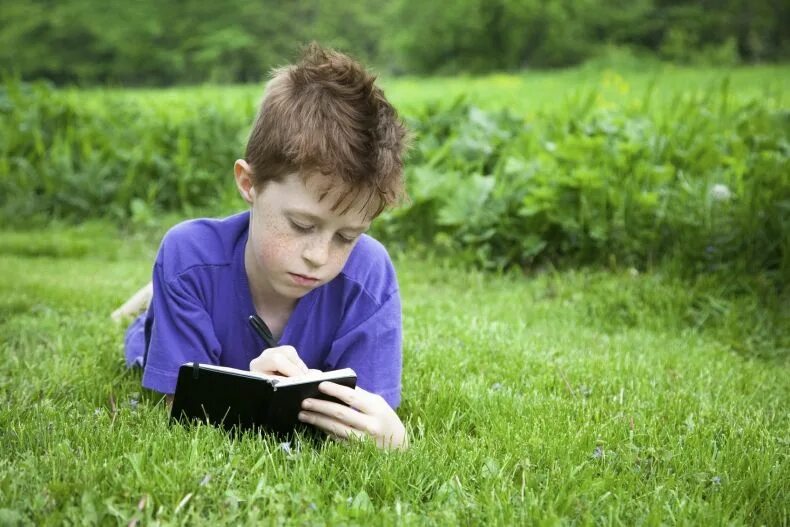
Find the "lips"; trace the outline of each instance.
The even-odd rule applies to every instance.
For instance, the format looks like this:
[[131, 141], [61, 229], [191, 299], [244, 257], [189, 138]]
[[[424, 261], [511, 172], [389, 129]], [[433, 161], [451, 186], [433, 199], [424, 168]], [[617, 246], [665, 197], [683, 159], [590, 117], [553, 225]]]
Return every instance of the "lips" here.
[[294, 283], [301, 286], [311, 286], [317, 284], [319, 281], [319, 279], [314, 277], [292, 273], [288, 273]]

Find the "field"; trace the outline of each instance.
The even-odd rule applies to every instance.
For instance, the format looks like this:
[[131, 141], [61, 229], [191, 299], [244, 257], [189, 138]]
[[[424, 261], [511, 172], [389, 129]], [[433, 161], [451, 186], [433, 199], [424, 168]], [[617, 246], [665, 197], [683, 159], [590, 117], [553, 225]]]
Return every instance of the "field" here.
[[[790, 84], [790, 67], [771, 65], [746, 68], [690, 68], [661, 64], [650, 64], [636, 68], [632, 64], [625, 68], [605, 65], [554, 71], [539, 70], [520, 74], [497, 74], [473, 77], [416, 77], [382, 78], [381, 83], [389, 98], [400, 111], [407, 115], [427, 104], [463, 96], [477, 105], [490, 110], [508, 108], [518, 113], [533, 113], [556, 108], [580, 92], [593, 89], [604, 89], [617, 94], [619, 103], [641, 101], [651, 85], [659, 101], [667, 102], [680, 93], [709, 92], [717, 90], [723, 80], [729, 79], [734, 98], [743, 100], [786, 92]], [[76, 93], [88, 98], [103, 97], [137, 98], [146, 102], [159, 101], [164, 104], [177, 102], [183, 96], [191, 100], [210, 99], [218, 104], [241, 101], [257, 102], [262, 94], [262, 85], [207, 86], [182, 87], [160, 90], [143, 89], [125, 90], [105, 89], [83, 90]]]
[[[607, 224], [605, 244], [567, 246], [575, 227], [563, 219], [555, 220], [565, 231], [545, 230], [545, 251], [527, 259], [440, 220], [426, 238], [406, 242], [400, 236], [411, 225], [444, 213], [444, 205], [419, 196], [405, 214], [385, 217], [379, 231], [392, 245], [404, 306], [403, 403], [399, 411], [413, 438], [406, 453], [385, 453], [366, 443], [333, 443], [301, 439], [286, 443], [252, 434], [233, 441], [219, 430], [170, 426], [161, 399], [140, 389], [140, 373], [125, 370], [122, 358], [123, 327], [111, 323], [107, 314], [148, 278], [160, 235], [189, 211], [137, 203], [130, 214], [64, 215], [27, 227], [17, 217], [0, 230], [0, 524], [704, 524], [788, 525], [790, 447], [785, 208], [764, 209], [777, 216], [756, 220], [759, 211], [735, 201], [740, 208], [722, 225], [667, 222], [675, 239], [671, 259], [657, 259], [659, 245], [646, 248], [651, 225], [641, 225], [625, 238]], [[754, 163], [726, 173], [718, 164], [693, 164], [700, 151], [712, 160], [719, 140], [712, 147], [666, 161], [684, 164], [694, 177], [706, 181], [684, 204], [708, 203], [703, 199], [717, 180], [699, 171], [711, 165], [738, 194], [756, 185], [751, 176], [763, 178], [765, 204], [785, 203], [788, 68], [660, 72], [568, 71], [470, 79], [384, 79], [392, 98], [408, 118], [434, 131], [438, 126], [425, 108], [466, 91], [469, 103], [493, 114], [506, 106], [518, 116], [567, 123], [573, 106], [593, 93], [598, 110], [647, 116], [673, 112], [673, 103], [703, 100], [697, 94], [716, 93], [710, 104], [728, 106], [699, 133], [725, 136]], [[75, 106], [98, 107], [111, 99], [144, 101], [151, 109], [188, 97], [197, 105], [226, 92], [226, 106], [253, 109], [258, 87], [68, 93]], [[723, 229], [757, 233], [717, 260], [695, 260], [689, 244], [701, 244]], [[224, 213], [240, 205], [227, 197], [191, 210]], [[751, 265], [735, 254], [743, 248], [769, 256]], [[561, 150], [582, 135], [566, 128], [557, 142]], [[481, 256], [511, 255], [501, 265], [486, 266]], [[422, 150], [414, 163], [429, 166], [432, 152]], [[763, 142], [748, 140], [759, 120]], [[579, 152], [581, 165], [605, 161]], [[14, 166], [7, 146], [1, 168]], [[432, 161], [460, 165], [460, 157]]]

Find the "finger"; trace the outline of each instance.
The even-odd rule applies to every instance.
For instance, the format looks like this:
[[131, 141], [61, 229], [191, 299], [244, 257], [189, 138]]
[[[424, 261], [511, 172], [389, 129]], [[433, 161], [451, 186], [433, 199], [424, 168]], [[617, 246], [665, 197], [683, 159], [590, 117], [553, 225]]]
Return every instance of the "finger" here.
[[375, 409], [375, 404], [372, 398], [376, 396], [358, 387], [353, 389], [333, 382], [326, 381], [319, 384], [319, 391], [323, 393], [334, 397], [340, 400], [363, 413], [368, 414], [372, 413]]
[[303, 422], [314, 426], [326, 432], [331, 436], [334, 436], [340, 439], [350, 439], [352, 438], [361, 439], [367, 436], [361, 431], [336, 420], [326, 415], [303, 410], [299, 414], [299, 420]]
[[267, 361], [263, 354], [262, 354], [257, 357], [251, 360], [249, 364], [249, 370], [252, 372], [256, 372], [266, 374], [272, 373], [265, 368]]
[[302, 373], [307, 373], [309, 369], [299, 356], [296, 350], [293, 346], [281, 346], [274, 349], [281, 352], [288, 358], [288, 359], [299, 367], [302, 371]]
[[275, 353], [270, 353], [269, 350], [265, 350], [257, 357], [250, 361], [249, 368], [250, 371], [260, 373], [271, 376], [279, 376], [275, 374], [279, 371], [279, 366], [281, 363], [277, 359], [278, 356], [283, 357]]
[[304, 374], [303, 370], [296, 364], [290, 360], [285, 356], [281, 354], [273, 354], [271, 357], [272, 370], [288, 377], [300, 376]]
[[326, 416], [358, 430], [363, 431], [367, 433], [371, 433], [371, 422], [370, 417], [351, 408], [335, 402], [311, 398], [307, 398], [302, 403], [302, 408], [307, 411]]

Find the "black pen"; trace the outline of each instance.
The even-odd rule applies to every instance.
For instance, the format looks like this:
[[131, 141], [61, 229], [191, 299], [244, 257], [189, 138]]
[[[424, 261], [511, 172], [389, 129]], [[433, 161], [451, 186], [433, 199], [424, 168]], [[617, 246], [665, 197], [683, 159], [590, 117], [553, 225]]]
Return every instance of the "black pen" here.
[[257, 314], [255, 315], [249, 316], [248, 320], [250, 324], [253, 328], [263, 339], [269, 348], [277, 347], [277, 344], [274, 339], [273, 335], [271, 331], [266, 325], [262, 319]]

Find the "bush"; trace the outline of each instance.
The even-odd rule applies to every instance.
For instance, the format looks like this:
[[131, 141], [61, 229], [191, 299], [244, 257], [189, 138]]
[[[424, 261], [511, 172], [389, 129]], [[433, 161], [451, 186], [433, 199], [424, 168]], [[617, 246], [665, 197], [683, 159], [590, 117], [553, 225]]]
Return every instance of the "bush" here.
[[670, 256], [682, 260], [692, 274], [724, 270], [767, 271], [783, 284], [790, 272], [788, 255], [790, 224], [790, 183], [788, 179], [788, 113], [755, 100], [727, 109], [729, 88], [725, 81], [718, 92], [679, 96], [669, 106], [650, 111], [648, 100], [631, 108], [609, 107], [596, 89], [560, 110], [538, 115], [527, 121], [506, 113], [489, 113], [459, 101], [450, 107], [431, 106], [410, 122], [418, 134], [417, 147], [407, 171], [413, 201], [410, 206], [387, 214], [377, 228], [385, 237], [397, 240], [411, 238], [445, 247], [484, 267], [531, 266], [540, 261], [583, 263], [614, 263], [642, 268]]
[[[764, 272], [781, 288], [790, 274], [790, 184], [788, 180], [790, 113], [767, 99], [732, 102], [727, 81], [711, 92], [683, 92], [666, 104], [654, 104], [651, 92], [635, 104], [614, 104], [608, 99], [626, 89], [623, 79], [609, 71], [600, 87], [580, 92], [560, 108], [525, 118], [506, 111], [485, 111], [463, 100], [426, 106], [407, 117], [417, 137], [406, 172], [412, 203], [381, 216], [374, 233], [395, 247], [421, 244], [485, 268], [531, 267], [547, 263], [602, 264], [644, 268], [669, 257], [691, 274], [725, 271]], [[97, 217], [147, 224], [164, 210], [193, 215], [210, 208], [225, 210], [235, 192], [230, 174], [231, 161], [240, 155], [254, 108], [252, 98], [168, 92], [146, 97], [121, 93], [80, 94], [9, 82], [0, 96], [0, 215], [7, 224], [29, 224], [32, 218], [57, 218], [76, 221]]]
[[119, 221], [138, 211], [132, 205], [143, 201], [158, 210], [188, 210], [213, 203], [219, 193], [232, 186], [229, 163], [243, 152], [245, 130], [255, 110], [252, 101], [219, 98], [187, 99], [165, 93], [155, 99], [115, 93], [99, 93], [90, 97], [73, 92], [56, 90], [44, 83], [30, 85], [7, 80], [0, 93], [0, 116], [0, 215], [11, 224], [53, 217], [76, 221], [92, 217], [106, 217]]

